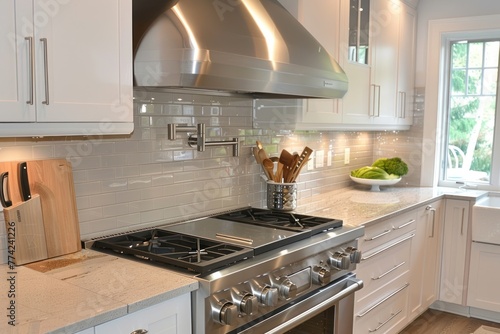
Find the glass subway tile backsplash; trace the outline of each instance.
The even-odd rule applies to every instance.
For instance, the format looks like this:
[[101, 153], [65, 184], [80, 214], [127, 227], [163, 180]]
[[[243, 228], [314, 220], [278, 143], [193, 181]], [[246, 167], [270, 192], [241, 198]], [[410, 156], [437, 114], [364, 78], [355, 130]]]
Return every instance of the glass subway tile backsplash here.
[[[282, 148], [300, 153], [305, 145], [321, 153], [316, 156], [322, 161], [312, 160], [298, 178], [299, 190], [299, 199], [350, 185], [349, 174], [350, 170], [372, 163], [375, 133], [363, 132], [277, 132], [252, 128], [252, 100], [246, 97], [202, 95], [172, 92], [151, 92], [135, 91], [135, 131], [129, 136], [81, 137], [49, 137], [40, 139], [22, 138], [0, 138], [0, 161], [63, 158], [72, 161], [81, 233], [83, 239], [129, 230], [182, 221], [188, 219], [246, 206], [265, 206], [265, 183], [262, 170], [256, 163], [251, 152], [256, 140], [260, 140], [269, 154], [278, 156]], [[240, 157], [233, 157], [231, 146], [207, 147], [206, 152], [198, 152], [187, 144], [188, 133], [179, 133], [177, 139], [172, 141], [167, 139], [167, 127], [168, 123], [184, 123], [190, 125], [205, 123], [207, 127], [207, 140], [228, 140], [237, 136], [241, 141]], [[0, 223], [0, 259], [5, 260], [6, 237], [4, 223]], [[344, 150], [347, 146], [351, 149], [350, 165], [344, 165]]]

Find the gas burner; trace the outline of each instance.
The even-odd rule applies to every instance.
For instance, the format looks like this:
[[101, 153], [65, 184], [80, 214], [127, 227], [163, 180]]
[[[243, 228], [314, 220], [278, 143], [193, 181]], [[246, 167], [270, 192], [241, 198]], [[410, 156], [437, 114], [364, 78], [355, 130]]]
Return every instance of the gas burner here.
[[249, 224], [265, 226], [294, 231], [299, 231], [310, 230], [312, 235], [337, 228], [342, 226], [342, 221], [340, 220], [321, 217], [317, 217], [299, 214], [266, 209], [248, 208], [219, 215], [215, 218], [234, 221]]
[[118, 253], [132, 255], [140, 259], [175, 265], [198, 273], [205, 274], [215, 269], [223, 267], [253, 256], [253, 250], [205, 239], [188, 236], [159, 229], [150, 230], [112, 237], [96, 241], [93, 246], [96, 248], [108, 249]]

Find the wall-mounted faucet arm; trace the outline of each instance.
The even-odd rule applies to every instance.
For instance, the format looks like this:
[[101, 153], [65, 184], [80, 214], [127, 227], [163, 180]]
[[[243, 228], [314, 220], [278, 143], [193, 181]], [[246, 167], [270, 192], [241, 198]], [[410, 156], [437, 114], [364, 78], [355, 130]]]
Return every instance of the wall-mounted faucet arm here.
[[169, 124], [167, 125], [168, 135], [168, 139], [171, 140], [175, 140], [177, 136], [177, 132], [197, 132], [197, 127], [193, 126], [189, 126], [186, 124]]
[[176, 138], [177, 132], [196, 132], [196, 135], [190, 135], [188, 139], [188, 144], [192, 147], [197, 147], [197, 151], [204, 152], [207, 146], [220, 146], [233, 145], [233, 156], [239, 156], [239, 138], [233, 138], [232, 140], [224, 141], [206, 141], [206, 127], [204, 123], [199, 123], [196, 127], [192, 126], [188, 126], [183, 124], [167, 124], [168, 132], [168, 140], [175, 140]]

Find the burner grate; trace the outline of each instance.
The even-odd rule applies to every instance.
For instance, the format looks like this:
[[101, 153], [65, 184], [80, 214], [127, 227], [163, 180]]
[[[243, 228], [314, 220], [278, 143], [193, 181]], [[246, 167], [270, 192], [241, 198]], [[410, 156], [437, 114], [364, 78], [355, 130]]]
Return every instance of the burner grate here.
[[111, 250], [120, 253], [134, 256], [141, 259], [174, 265], [202, 274], [218, 269], [253, 256], [253, 250], [245, 248], [209, 240], [166, 231], [159, 229], [153, 229], [145, 231], [102, 239], [94, 242], [93, 247]]
[[342, 226], [343, 222], [340, 220], [321, 217], [317, 217], [299, 214], [265, 209], [249, 208], [218, 215], [216, 218], [250, 224], [277, 228], [294, 231], [299, 231], [310, 230], [312, 235], [337, 228]]

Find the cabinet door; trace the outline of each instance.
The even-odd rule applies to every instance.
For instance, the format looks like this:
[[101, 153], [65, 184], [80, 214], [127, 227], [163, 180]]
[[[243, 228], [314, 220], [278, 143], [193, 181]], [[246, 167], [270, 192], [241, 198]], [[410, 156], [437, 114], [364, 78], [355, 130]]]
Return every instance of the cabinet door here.
[[139, 311], [111, 321], [95, 327], [95, 334], [124, 333], [131, 333], [134, 331], [142, 329], [146, 330], [150, 333], [159, 334], [176, 334], [191, 333], [191, 315], [190, 294], [185, 294]]
[[[333, 58], [338, 59], [339, 47], [339, 28], [340, 0], [333, 0], [326, 2], [323, 0], [298, 0], [296, 17], [303, 26], [314, 36]], [[328, 124], [339, 124], [342, 120], [342, 116], [338, 108], [337, 100], [325, 99], [308, 99], [304, 101], [304, 108], [302, 117], [302, 121], [305, 125], [304, 128], [315, 129], [324, 129], [328, 128]], [[284, 1], [283, 5], [288, 7], [291, 11], [290, 5]]]
[[500, 312], [500, 289], [496, 288], [500, 279], [500, 245], [495, 245], [473, 242], [471, 253], [470, 278], [468, 288], [467, 306], [470, 306], [492, 311]]
[[410, 319], [414, 319], [422, 313], [436, 300], [438, 296], [440, 257], [440, 242], [443, 208], [442, 201], [437, 201], [418, 209], [417, 218], [417, 225], [416, 236], [411, 251], [410, 287], [409, 304]]
[[341, 123], [342, 119], [342, 115], [340, 114], [338, 109], [336, 100], [328, 99], [306, 99], [304, 105], [304, 111], [302, 119], [302, 123], [311, 124], [313, 128], [326, 128], [328, 124], [336, 124]]
[[393, 124], [397, 122], [396, 115], [397, 68], [398, 60], [399, 28], [399, 18], [402, 8], [402, 6], [399, 0], [375, 0], [370, 3], [370, 21], [371, 45], [371, 74], [372, 76], [370, 88], [370, 113], [373, 118], [373, 123], [378, 124]]
[[414, 80], [415, 65], [416, 23], [416, 11], [406, 5], [402, 4], [402, 8], [400, 16], [399, 46], [398, 67], [397, 113], [397, 118], [398, 124], [411, 125], [413, 121]]
[[41, 0], [34, 0], [35, 23], [35, 28], [37, 116], [37, 122], [109, 122], [113, 121], [132, 122], [132, 58], [131, 33], [131, 0], [96, 0], [53, 2], [49, 3]]
[[466, 259], [468, 242], [469, 208], [469, 202], [465, 201], [448, 199], [445, 203], [445, 215], [443, 237], [443, 246], [441, 272], [440, 293], [439, 299], [443, 301], [462, 305], [466, 295], [465, 274]]
[[[340, 8], [341, 15], [339, 19], [340, 25], [340, 36], [339, 63], [346, 73], [349, 80], [349, 88], [343, 99], [339, 101], [339, 108], [342, 112], [342, 122], [346, 124], [370, 124], [371, 122], [369, 111], [370, 81], [370, 66], [366, 64], [357, 62], [355, 59], [349, 61], [350, 43], [350, 36], [356, 36], [362, 32], [356, 30], [355, 24], [351, 24], [351, 0], [342, 0]], [[360, 22], [359, 27], [369, 26], [369, 22]], [[365, 12], [371, 9], [365, 8], [362, 10]], [[352, 29], [357, 31], [351, 31], [350, 24], [354, 28]]]
[[35, 121], [35, 114], [33, 105], [31, 104], [34, 98], [33, 91], [30, 57], [31, 57], [30, 46], [33, 42], [31, 37], [32, 27], [30, 23], [32, 15], [32, 7], [31, 0], [1, 0], [0, 5], [0, 114], [0, 121], [11, 122], [31, 122]]
[[422, 311], [428, 308], [432, 303], [438, 299], [439, 285], [439, 275], [441, 246], [442, 225], [443, 215], [443, 201], [439, 201], [431, 204], [420, 210], [420, 216], [424, 220], [425, 226], [425, 258], [423, 271], [422, 290]]

